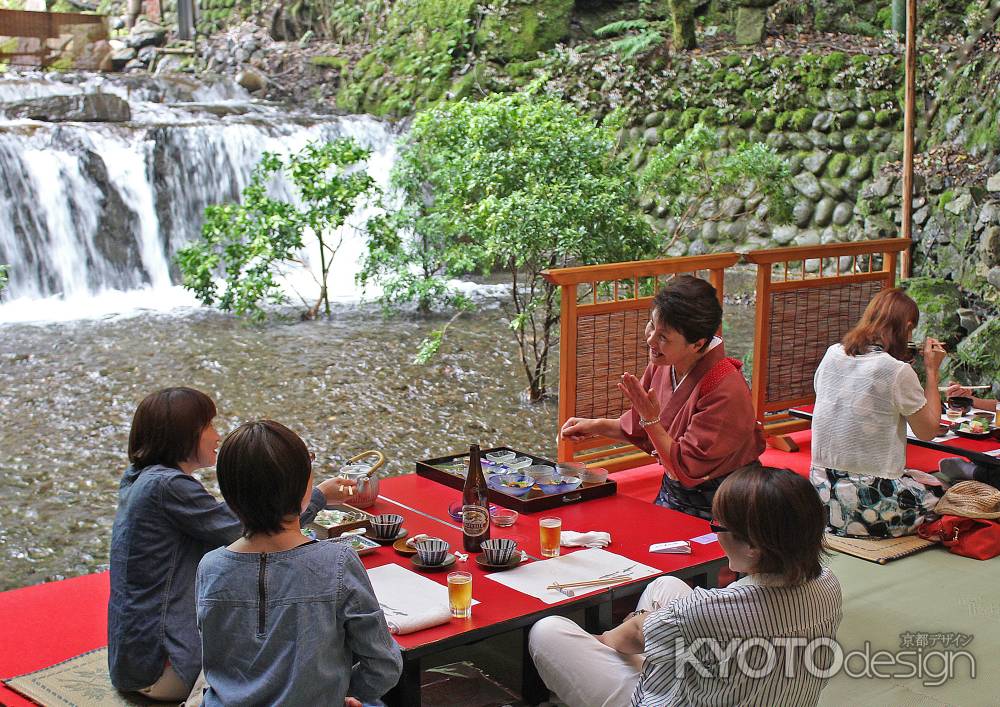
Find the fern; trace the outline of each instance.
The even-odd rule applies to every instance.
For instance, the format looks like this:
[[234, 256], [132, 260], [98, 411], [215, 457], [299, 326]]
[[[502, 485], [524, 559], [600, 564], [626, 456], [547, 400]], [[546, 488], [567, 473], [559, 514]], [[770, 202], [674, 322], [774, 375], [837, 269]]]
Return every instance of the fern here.
[[624, 60], [628, 60], [646, 52], [652, 48], [661, 44], [664, 42], [664, 38], [657, 30], [650, 30], [634, 35], [622, 38], [611, 43], [608, 48], [608, 53], [616, 53]]
[[618, 21], [602, 26], [594, 31], [595, 36], [601, 38], [622, 34], [629, 31], [636, 30], [646, 30], [649, 26], [649, 22], [642, 19], [634, 19], [630, 20], [624, 20]]

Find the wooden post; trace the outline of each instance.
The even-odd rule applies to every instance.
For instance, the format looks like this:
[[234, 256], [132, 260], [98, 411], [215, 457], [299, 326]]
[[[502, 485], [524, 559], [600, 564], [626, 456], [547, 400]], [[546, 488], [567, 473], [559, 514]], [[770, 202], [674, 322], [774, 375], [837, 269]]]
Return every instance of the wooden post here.
[[904, 145], [902, 183], [902, 237], [911, 241], [909, 248], [902, 253], [901, 266], [901, 275], [904, 279], [910, 276], [912, 267], [912, 226], [913, 170], [915, 106], [915, 83], [916, 61], [915, 36], [916, 12], [916, 0], [907, 0], [905, 58], [904, 130]]

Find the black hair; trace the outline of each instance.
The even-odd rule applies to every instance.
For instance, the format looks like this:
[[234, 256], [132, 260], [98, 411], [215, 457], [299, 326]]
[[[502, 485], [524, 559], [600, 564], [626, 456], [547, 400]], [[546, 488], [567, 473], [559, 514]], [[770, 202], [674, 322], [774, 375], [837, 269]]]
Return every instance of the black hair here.
[[715, 288], [705, 280], [689, 275], [680, 275], [673, 278], [655, 296], [653, 302], [653, 316], [660, 325], [677, 330], [689, 344], [705, 339], [702, 351], [706, 349], [721, 325], [722, 317], [722, 307], [718, 300]]
[[216, 406], [210, 397], [200, 391], [185, 387], [170, 387], [149, 395], [141, 401], [134, 415], [129, 437], [128, 450], [128, 459], [136, 468], [140, 469], [156, 464], [177, 468], [180, 463], [196, 455], [202, 433], [216, 415]]
[[220, 447], [216, 469], [220, 490], [228, 505], [242, 522], [246, 537], [259, 533], [270, 535], [280, 532], [286, 517], [300, 514], [302, 501], [311, 475], [311, 461], [307, 447], [300, 437], [280, 423], [270, 420], [246, 422], [228, 435]]

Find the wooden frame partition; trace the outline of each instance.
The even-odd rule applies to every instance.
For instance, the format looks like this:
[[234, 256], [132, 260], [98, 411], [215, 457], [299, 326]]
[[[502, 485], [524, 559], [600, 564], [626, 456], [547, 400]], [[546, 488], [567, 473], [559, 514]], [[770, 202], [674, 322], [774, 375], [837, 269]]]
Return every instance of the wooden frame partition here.
[[[644, 332], [653, 295], [669, 276], [682, 273], [696, 274], [707, 271], [707, 278], [715, 288], [721, 303], [724, 291], [724, 271], [741, 259], [739, 253], [728, 252], [717, 254], [556, 269], [543, 272], [545, 279], [561, 287], [559, 427], [570, 417], [618, 417], [630, 406], [615, 384], [625, 370], [640, 376], [648, 361]], [[632, 445], [605, 438], [578, 442], [558, 441], [558, 460], [582, 462], [614, 471], [648, 463], [651, 457]]]
[[910, 247], [909, 239], [899, 238], [757, 251], [746, 254], [746, 260], [757, 265], [755, 336], [752, 375], [752, 397], [758, 419], [763, 423], [771, 445], [788, 450], [796, 448], [784, 433], [808, 427], [809, 422], [790, 418], [787, 408], [814, 402], [813, 375], [827, 348], [838, 341], [857, 321], [870, 300], [880, 289], [895, 286], [899, 254]]

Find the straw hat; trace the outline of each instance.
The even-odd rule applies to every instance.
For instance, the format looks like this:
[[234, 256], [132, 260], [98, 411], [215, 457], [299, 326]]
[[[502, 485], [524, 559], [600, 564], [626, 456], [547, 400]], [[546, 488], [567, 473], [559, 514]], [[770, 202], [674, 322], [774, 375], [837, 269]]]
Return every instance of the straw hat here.
[[949, 488], [936, 505], [933, 512], [939, 515], [953, 515], [973, 518], [994, 519], [1000, 518], [1000, 490], [981, 482], [975, 481], [963, 481]]

